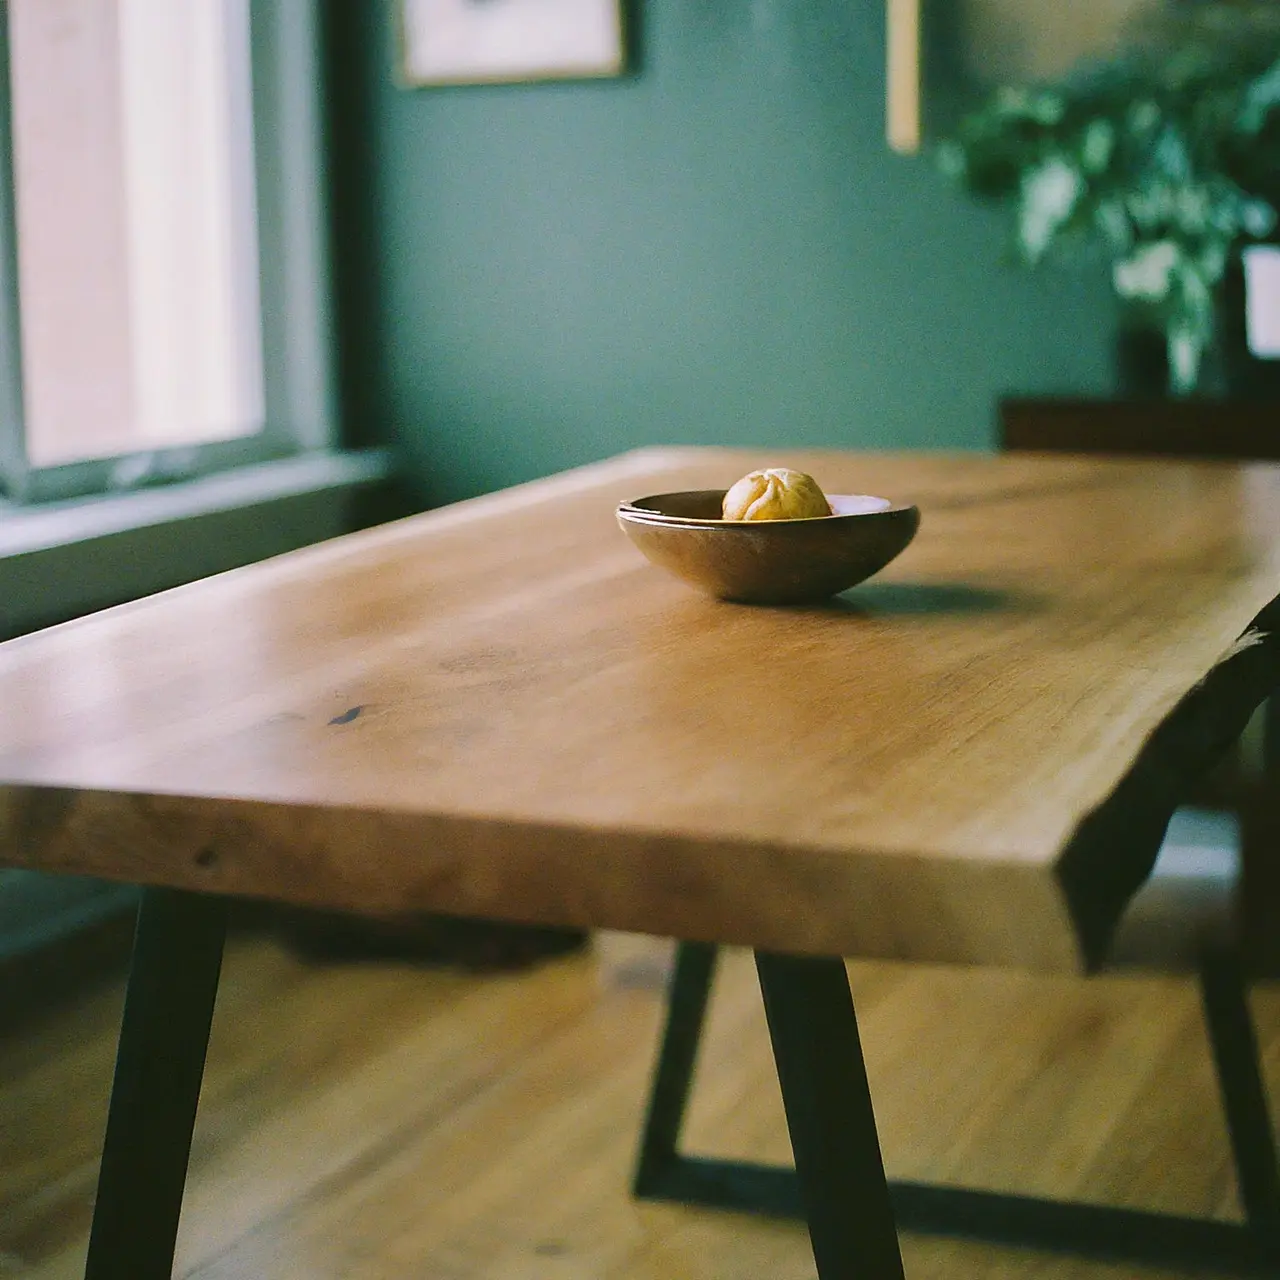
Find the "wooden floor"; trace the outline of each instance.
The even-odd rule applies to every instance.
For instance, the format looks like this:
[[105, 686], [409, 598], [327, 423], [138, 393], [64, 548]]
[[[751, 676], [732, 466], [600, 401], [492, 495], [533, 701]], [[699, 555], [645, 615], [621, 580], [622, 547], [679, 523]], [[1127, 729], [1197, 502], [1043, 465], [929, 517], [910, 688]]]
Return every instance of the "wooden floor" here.
[[[179, 1247], [178, 1275], [217, 1280], [796, 1280], [815, 1275], [801, 1226], [632, 1201], [627, 1179], [658, 1024], [665, 949], [644, 939], [604, 936], [593, 954], [550, 963], [525, 975], [480, 978], [401, 966], [307, 966], [265, 936], [238, 937], [228, 951]], [[1086, 982], [860, 963], [850, 969], [890, 1172], [1194, 1212], [1235, 1213], [1227, 1156], [1193, 992], [1185, 982], [1124, 977]], [[11, 1030], [0, 1043], [0, 1276], [67, 1280], [81, 1273], [119, 1011], [118, 983]], [[691, 1144], [705, 1151], [785, 1160], [788, 1149], [749, 957], [733, 954], [718, 989], [693, 1118]], [[908, 1235], [903, 1246], [910, 1279], [1089, 1280], [1137, 1276], [1137, 1271]], [[1256, 998], [1272, 1086], [1280, 1079], [1280, 986]]]

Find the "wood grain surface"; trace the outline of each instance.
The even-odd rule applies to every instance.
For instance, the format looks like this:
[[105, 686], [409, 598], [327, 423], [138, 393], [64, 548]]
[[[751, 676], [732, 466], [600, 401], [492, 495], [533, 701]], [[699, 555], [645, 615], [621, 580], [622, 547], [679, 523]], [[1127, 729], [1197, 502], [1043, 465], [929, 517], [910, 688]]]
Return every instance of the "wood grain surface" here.
[[[795, 454], [653, 449], [340, 540], [0, 646], [0, 860], [16, 865], [364, 911], [420, 910], [634, 930], [800, 951], [1079, 968], [1088, 958], [1058, 873], [1078, 827], [1114, 793], [1168, 713], [1211, 669], [1280, 583], [1280, 468], [1035, 456]], [[767, 462], [801, 467], [834, 492], [868, 492], [921, 507], [921, 533], [884, 573], [828, 606], [785, 610], [717, 604], [645, 562], [614, 525], [614, 504], [645, 493], [720, 486]]]

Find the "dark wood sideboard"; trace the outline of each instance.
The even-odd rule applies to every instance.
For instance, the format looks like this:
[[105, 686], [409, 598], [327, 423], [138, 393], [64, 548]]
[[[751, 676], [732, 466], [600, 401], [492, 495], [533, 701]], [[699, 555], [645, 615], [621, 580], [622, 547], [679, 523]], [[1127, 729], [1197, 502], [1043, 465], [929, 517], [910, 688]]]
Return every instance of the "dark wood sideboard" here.
[[1000, 448], [1008, 450], [1040, 450], [1239, 460], [1280, 461], [1280, 401], [1146, 400], [1106, 400], [1010, 397], [999, 401]]

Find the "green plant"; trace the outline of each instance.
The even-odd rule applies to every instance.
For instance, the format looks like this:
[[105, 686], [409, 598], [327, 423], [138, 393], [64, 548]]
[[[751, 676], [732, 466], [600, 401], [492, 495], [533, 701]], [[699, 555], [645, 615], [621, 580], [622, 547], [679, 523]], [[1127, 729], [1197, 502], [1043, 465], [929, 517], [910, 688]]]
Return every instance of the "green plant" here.
[[1029, 266], [1073, 245], [1100, 242], [1111, 263], [1114, 290], [1127, 306], [1141, 310], [1166, 336], [1171, 391], [1186, 395], [1200, 385], [1204, 355], [1215, 339], [1218, 295], [1230, 254], [1243, 243], [1267, 238], [1276, 227], [1280, 180], [1280, 6], [1206, 5], [1167, 23], [1134, 50], [1109, 62], [1079, 67], [1060, 83], [999, 89], [980, 109], [965, 117], [937, 152], [942, 169], [976, 195], [1012, 203], [1016, 212], [1015, 250]]

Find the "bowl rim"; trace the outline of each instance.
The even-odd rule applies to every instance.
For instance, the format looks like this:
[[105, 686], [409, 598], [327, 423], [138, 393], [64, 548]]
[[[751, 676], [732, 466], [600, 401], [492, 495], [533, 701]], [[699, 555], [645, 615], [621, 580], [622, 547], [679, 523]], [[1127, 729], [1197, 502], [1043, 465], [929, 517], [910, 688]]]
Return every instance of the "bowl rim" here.
[[685, 527], [733, 529], [815, 525], [831, 521], [845, 521], [890, 516], [919, 511], [916, 504], [896, 502], [878, 495], [834, 493], [827, 495], [829, 501], [836, 499], [871, 499], [888, 505], [870, 510], [851, 512], [834, 512], [821, 516], [795, 517], [758, 521], [681, 516], [674, 515], [636, 504], [669, 498], [717, 494], [723, 499], [726, 489], [706, 489], [702, 490], [677, 491], [648, 495], [618, 503], [616, 517], [633, 522]]

